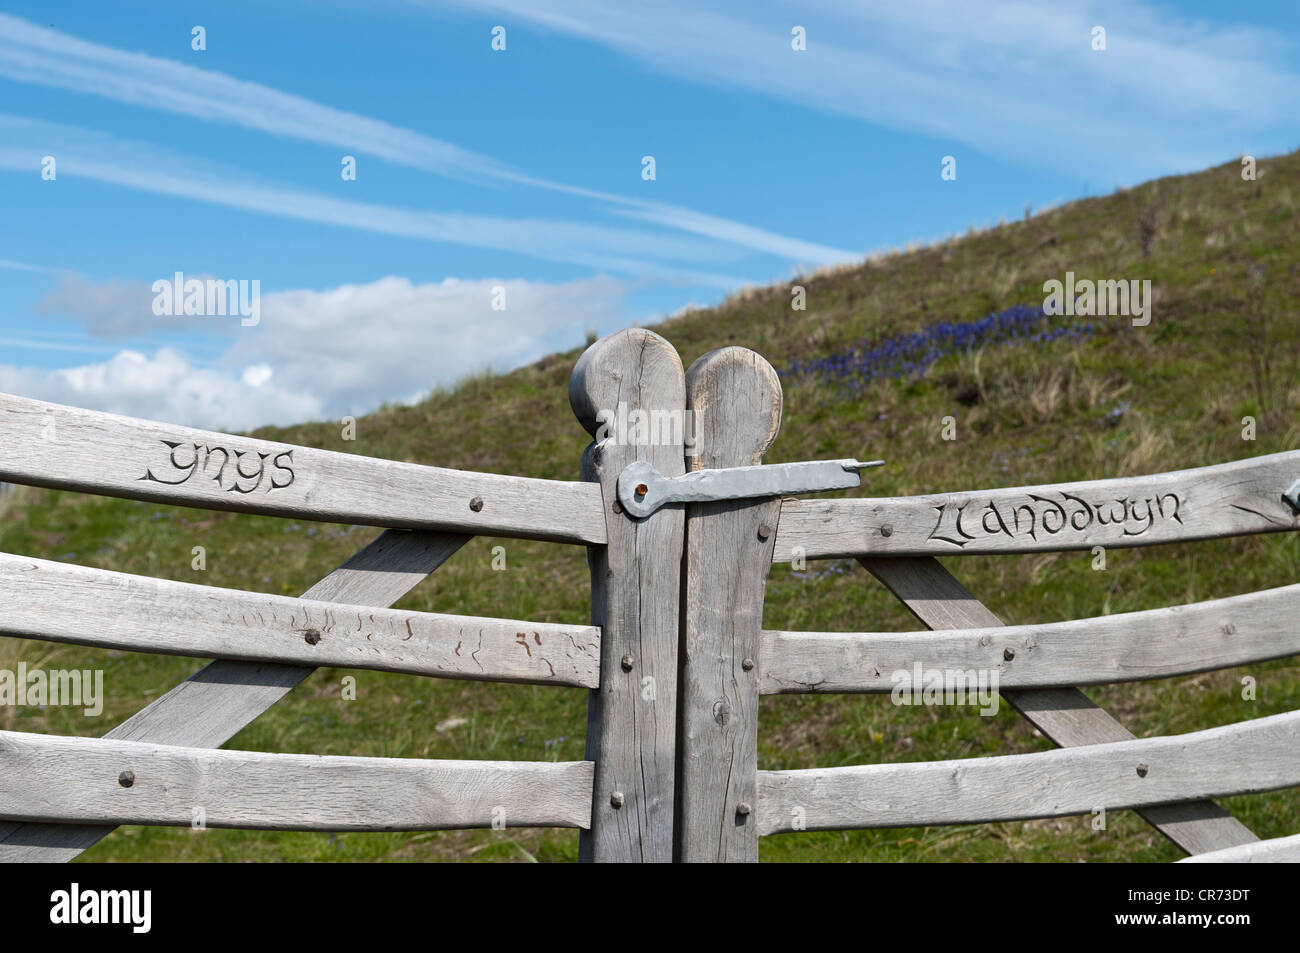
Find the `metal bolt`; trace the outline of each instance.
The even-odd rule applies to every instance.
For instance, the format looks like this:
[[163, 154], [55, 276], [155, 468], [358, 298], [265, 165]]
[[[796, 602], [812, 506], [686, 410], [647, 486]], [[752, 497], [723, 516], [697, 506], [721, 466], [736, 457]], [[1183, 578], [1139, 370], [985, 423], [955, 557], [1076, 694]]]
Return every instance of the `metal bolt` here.
[[620, 809], [623, 805], [625, 800], [623, 792], [615, 791], [610, 795], [610, 804], [615, 809]]
[[1282, 495], [1282, 499], [1298, 514], [1300, 514], [1300, 479], [1297, 479]]
[[643, 483], [638, 483], [635, 488], [635, 492], [637, 496], [645, 496], [648, 492], [648, 486]]
[[1003, 652], [1003, 656], [1004, 660], [1009, 661], [1013, 660], [1016, 654], [1014, 648], [1006, 647]]
[[737, 804], [736, 812], [738, 816], [743, 817], [748, 816], [752, 811], [750, 804], [743, 801]]
[[758, 527], [757, 535], [760, 540], [764, 540], [768, 539], [771, 533], [771, 529], [769, 525], [763, 524]]
[[620, 502], [615, 500], [612, 505], [612, 510], [615, 514], [619, 514], [623, 513], [623, 508]]
[[319, 631], [313, 628], [305, 629], [304, 638], [308, 645], [315, 645], [319, 643], [321, 639], [321, 635]]
[[755, 664], [753, 658], [745, 657], [742, 661], [742, 667], [745, 671], [749, 671], [753, 670]]
[[475, 512], [480, 512], [483, 508], [484, 502], [481, 497], [475, 497], [470, 502], [470, 509]]
[[622, 657], [621, 662], [622, 669], [626, 672], [630, 672], [633, 668], [634, 664], [634, 658], [631, 654], [627, 654]]
[[885, 524], [881, 526], [880, 531], [882, 537], [888, 537], [892, 536], [893, 530], [892, 524]]
[[1146, 777], [1148, 773], [1149, 769], [1148, 765], [1144, 763], [1138, 763], [1136, 770], [1139, 777]]
[[119, 774], [119, 784], [123, 787], [129, 788], [134, 784], [135, 778], [133, 771], [129, 770], [125, 770]]

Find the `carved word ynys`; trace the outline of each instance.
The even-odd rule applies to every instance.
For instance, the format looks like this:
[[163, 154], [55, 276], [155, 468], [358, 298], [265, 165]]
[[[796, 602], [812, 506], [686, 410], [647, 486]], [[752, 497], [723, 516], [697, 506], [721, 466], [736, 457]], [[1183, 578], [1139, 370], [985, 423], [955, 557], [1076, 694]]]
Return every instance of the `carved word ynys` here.
[[[206, 479], [214, 481], [220, 489], [243, 494], [253, 493], [266, 481], [265, 488], [267, 493], [290, 486], [296, 476], [291, 466], [293, 450], [285, 450], [273, 456], [271, 472], [267, 471], [267, 460], [272, 457], [272, 453], [257, 451], [232, 451], [220, 446], [192, 444], [161, 440], [170, 450], [169, 463], [172, 469], [161, 476], [155, 474], [151, 467], [141, 479], [171, 485], [181, 485], [193, 478], [199, 483]], [[186, 462], [181, 458], [191, 452], [193, 458]]]

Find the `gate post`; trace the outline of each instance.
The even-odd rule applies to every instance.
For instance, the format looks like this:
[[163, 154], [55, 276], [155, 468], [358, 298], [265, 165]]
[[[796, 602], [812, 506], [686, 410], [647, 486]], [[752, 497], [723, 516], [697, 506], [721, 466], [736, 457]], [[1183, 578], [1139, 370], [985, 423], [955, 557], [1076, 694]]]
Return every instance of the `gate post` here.
[[[760, 666], [759, 647], [765, 583], [771, 564], [781, 506], [780, 498], [695, 503], [687, 507], [680, 687], [678, 798], [675, 859], [686, 862], [756, 862], [758, 858], [756, 776]], [[690, 460], [691, 470], [758, 465], [779, 431], [783, 393], [775, 370], [761, 355], [742, 347], [728, 347], [705, 354], [690, 367], [686, 378], [687, 406], [692, 412], [699, 454]]]
[[601, 484], [607, 528], [607, 546], [587, 549], [592, 581], [592, 623], [601, 627], [601, 686], [590, 693], [585, 756], [596, 764], [591, 829], [580, 833], [580, 860], [588, 862], [671, 862], [673, 858], [674, 773], [676, 756], [677, 658], [684, 516], [681, 507], [665, 507], [641, 520], [623, 513], [617, 501], [617, 478], [628, 464], [645, 460], [668, 478], [684, 473], [685, 395], [682, 362], [672, 345], [655, 333], [634, 327], [599, 340], [582, 354], [570, 378], [570, 404], [583, 427], [596, 438], [582, 457], [582, 479]]

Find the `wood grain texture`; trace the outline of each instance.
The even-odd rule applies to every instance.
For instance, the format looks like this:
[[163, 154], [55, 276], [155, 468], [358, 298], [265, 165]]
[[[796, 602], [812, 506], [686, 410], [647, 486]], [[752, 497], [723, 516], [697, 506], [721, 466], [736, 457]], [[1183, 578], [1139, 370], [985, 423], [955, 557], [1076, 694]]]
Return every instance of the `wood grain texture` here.
[[1300, 742], [1300, 712], [1292, 712], [1183, 735], [1124, 741], [1026, 754], [919, 763], [883, 764], [824, 769], [759, 772], [759, 827], [764, 835], [800, 829], [819, 830], [977, 823], [1083, 814], [1244, 793], [1253, 793], [1300, 785], [1300, 761], [1293, 754]]
[[[191, 826], [198, 810], [206, 827], [272, 830], [339, 831], [394, 831], [489, 827], [539, 827], [582, 827], [589, 822], [593, 764], [586, 762], [455, 761], [278, 754], [169, 746], [117, 740], [57, 736], [0, 731], [0, 817], [39, 822], [66, 821], [100, 825], [129, 824]], [[124, 771], [133, 777], [129, 787], [120, 782]]]
[[1253, 843], [1183, 858], [1177, 863], [1300, 863], [1300, 835], [1290, 836], [1258, 841]]
[[0, 394], [0, 480], [163, 503], [342, 523], [540, 539], [574, 543], [604, 543], [604, 525], [599, 494], [586, 484], [445, 469], [301, 447], [135, 419]]
[[[677, 858], [684, 862], [758, 862], [758, 837], [755, 822], [761, 623], [765, 585], [781, 507], [780, 498], [695, 503], [687, 507], [680, 693]], [[778, 433], [782, 410], [782, 390], [775, 370], [760, 355], [742, 347], [713, 350], [696, 361], [687, 372], [687, 401], [697, 423], [700, 453], [691, 460], [692, 470], [758, 465]]]
[[[231, 661], [214, 661], [107, 733], [105, 737], [187, 747], [220, 747], [315, 671], [311, 667]], [[467, 536], [390, 530], [384, 533], [303, 594], [307, 599], [387, 606], [399, 600], [472, 538]], [[113, 826], [74, 824], [0, 824], [0, 862], [66, 862], [113, 831]]]
[[[928, 557], [906, 558], [877, 557], [860, 559], [861, 564], [891, 591], [923, 624], [932, 629], [999, 627], [1003, 623], [936, 560]], [[1077, 689], [1073, 687], [1006, 692], [1002, 697], [1052, 741], [1064, 747], [1091, 745], [1133, 739], [1132, 733]], [[1138, 813], [1179, 847], [1193, 854], [1249, 843], [1259, 839], [1229, 813], [1211, 801], [1192, 802], [1139, 809]]]
[[773, 560], [787, 563], [799, 549], [806, 558], [994, 554], [1090, 549], [1094, 546], [1128, 547], [1300, 529], [1300, 518], [1281, 497], [1300, 472], [1300, 451], [1290, 451], [1213, 466], [1140, 477], [894, 498], [785, 501]]
[[1096, 684], [1165, 677], [1236, 666], [1300, 653], [1300, 584], [1237, 596], [1166, 608], [1045, 624], [896, 633], [827, 633], [767, 631], [763, 632], [763, 693], [891, 692], [894, 674], [920, 664], [923, 669], [996, 672], [1002, 690]]
[[628, 464], [644, 460], [668, 477], [684, 473], [684, 432], [675, 439], [635, 441], [601, 431], [601, 413], [617, 414], [621, 403], [629, 416], [637, 412], [668, 414], [685, 410], [684, 377], [680, 359], [668, 341], [645, 329], [629, 329], [597, 341], [580, 356], [570, 380], [570, 402], [577, 418], [597, 441], [588, 447], [582, 462], [582, 478], [599, 485], [605, 504], [608, 544], [587, 550], [592, 582], [592, 622], [601, 628], [601, 681], [589, 700], [586, 745], [587, 759], [596, 763], [591, 828], [580, 835], [579, 859], [585, 862], [671, 862], [672, 856], [680, 571], [684, 518], [680, 506], [665, 507], [645, 519], [634, 519], [616, 508], [618, 475]]
[[166, 654], [273, 662], [295, 665], [346, 667], [432, 676], [594, 688], [599, 684], [599, 632], [598, 628], [376, 608], [223, 589], [0, 554], [0, 635]]

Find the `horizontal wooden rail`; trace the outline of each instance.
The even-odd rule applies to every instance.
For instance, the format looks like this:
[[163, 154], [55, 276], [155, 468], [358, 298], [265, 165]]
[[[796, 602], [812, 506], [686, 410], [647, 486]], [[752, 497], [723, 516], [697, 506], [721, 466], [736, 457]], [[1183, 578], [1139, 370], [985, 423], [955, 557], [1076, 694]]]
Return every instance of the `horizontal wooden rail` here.
[[773, 561], [786, 563], [800, 553], [807, 558], [874, 556], [937, 556], [1079, 550], [1095, 546], [1128, 547], [1300, 529], [1300, 517], [1281, 496], [1300, 476], [1300, 451], [1291, 451], [1217, 465], [1147, 476], [908, 497], [783, 502]]
[[206, 827], [272, 830], [343, 831], [394, 831], [484, 827], [588, 827], [590, 822], [594, 764], [587, 762], [450, 761], [282, 754], [176, 747], [115, 740], [0, 732], [0, 817], [23, 821], [190, 826], [200, 819]]
[[[317, 670], [313, 667], [216, 659], [106, 733], [105, 738], [186, 747], [220, 747]], [[310, 588], [303, 596], [317, 601], [388, 606], [398, 601], [468, 542], [469, 536], [413, 531], [387, 530]], [[113, 825], [58, 823], [0, 823], [0, 862], [67, 862], [115, 830]]]
[[[1003, 622], [974, 596], [934, 557], [890, 558], [861, 558], [860, 563], [915, 615], [920, 622], [933, 629], [999, 627]], [[1033, 726], [1054, 743], [1068, 748], [1134, 740], [1133, 733], [1076, 687], [1006, 692], [1002, 696]], [[1139, 808], [1136, 813], [1190, 855], [1235, 846], [1259, 840], [1248, 828], [1213, 801], [1201, 800]]]
[[1300, 785], [1300, 713], [1296, 711], [1188, 734], [1083, 746], [1036, 753], [956, 760], [785, 771], [758, 772], [758, 827], [760, 836], [796, 830], [823, 830], [978, 823], [1073, 815], [1265, 791]]
[[379, 670], [431, 676], [596, 688], [599, 684], [600, 628], [376, 608], [240, 591], [150, 578], [0, 553], [0, 635], [162, 654]]
[[1191, 856], [1180, 860], [1179, 863], [1300, 863], [1300, 835], [1291, 836], [1259, 841], [1253, 843]]
[[769, 631], [762, 632], [760, 689], [763, 694], [856, 692], [885, 693], [895, 688], [895, 673], [905, 672], [910, 679], [918, 663], [923, 671], [998, 672], [998, 688], [1007, 690], [1131, 681], [1194, 673], [1300, 654], [1300, 584], [1193, 604], [1054, 623], [893, 633], [828, 633]]
[[591, 544], [606, 542], [601, 488], [590, 483], [557, 481], [437, 468], [192, 429], [0, 394], [0, 481], [204, 508], [403, 529], [423, 529]]

